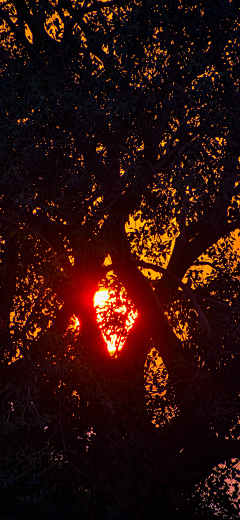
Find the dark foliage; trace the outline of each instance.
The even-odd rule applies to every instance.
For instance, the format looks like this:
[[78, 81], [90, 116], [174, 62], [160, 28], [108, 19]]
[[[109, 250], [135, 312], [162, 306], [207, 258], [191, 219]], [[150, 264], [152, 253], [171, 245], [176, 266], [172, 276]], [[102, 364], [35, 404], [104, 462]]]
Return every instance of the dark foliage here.
[[[137, 0], [78, 1], [68, 0], [5, 0], [0, 3], [1, 42], [0, 115], [0, 336], [1, 426], [0, 515], [2, 519], [111, 520], [164, 520], [172, 518], [239, 518], [239, 397], [240, 393], [239, 300], [239, 259], [236, 242], [240, 221], [239, 145], [240, 141], [240, 10], [238, 0], [179, 1]], [[99, 286], [109, 287], [112, 298], [103, 312], [103, 324], [97, 322], [93, 298]], [[102, 333], [109, 337], [109, 331], [125, 341], [124, 347], [110, 357]], [[127, 316], [138, 310], [132, 329], [127, 331]], [[79, 331], [68, 326], [74, 315], [80, 321]]]

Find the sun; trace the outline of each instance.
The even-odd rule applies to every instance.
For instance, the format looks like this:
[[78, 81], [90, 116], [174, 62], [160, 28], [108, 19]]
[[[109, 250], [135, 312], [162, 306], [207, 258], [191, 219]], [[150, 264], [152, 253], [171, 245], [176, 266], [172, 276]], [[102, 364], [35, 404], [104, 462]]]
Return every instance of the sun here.
[[[107, 289], [103, 289], [96, 292], [94, 298], [94, 305], [96, 312], [96, 319], [98, 323], [105, 341], [106, 341], [108, 350], [111, 355], [115, 354], [123, 348], [126, 338], [126, 334], [132, 327], [137, 316], [137, 311], [132, 308], [127, 307], [127, 298], [122, 294], [119, 295], [118, 304], [116, 300], [116, 296], [112, 295]], [[108, 322], [109, 312], [111, 315], [111, 311], [120, 317], [125, 317], [125, 324], [123, 328], [118, 324], [114, 327]]]
[[100, 290], [96, 292], [94, 296], [94, 307], [101, 307], [107, 302], [109, 298], [109, 294], [108, 290]]
[[[100, 290], [95, 293], [93, 303], [94, 301], [94, 306], [96, 310], [96, 316], [97, 322], [99, 323], [100, 329], [103, 324], [103, 319], [101, 311], [102, 308], [106, 306], [106, 305], [109, 300], [109, 291], [107, 290]], [[112, 335], [110, 341], [109, 338], [108, 340], [102, 329], [102, 334], [105, 341], [106, 341], [108, 350], [110, 354], [114, 354], [115, 350], [116, 352], [116, 347], [117, 335]]]
[[[94, 294], [93, 303], [96, 314], [96, 320], [98, 323], [103, 337], [106, 342], [110, 355], [115, 355], [123, 348], [127, 334], [132, 327], [137, 316], [137, 311], [133, 309], [132, 305], [129, 302], [124, 294], [120, 294], [117, 301], [116, 295], [107, 289], [100, 289]], [[81, 331], [81, 324], [77, 316], [73, 315], [70, 320], [69, 325], [67, 330], [77, 334]], [[114, 315], [116, 321], [111, 321]]]

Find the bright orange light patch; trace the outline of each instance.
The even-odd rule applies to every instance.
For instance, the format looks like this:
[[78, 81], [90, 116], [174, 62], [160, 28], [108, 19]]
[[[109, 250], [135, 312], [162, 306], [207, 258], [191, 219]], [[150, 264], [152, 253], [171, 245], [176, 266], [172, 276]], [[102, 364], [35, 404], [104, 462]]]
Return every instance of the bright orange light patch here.
[[[126, 337], [120, 333], [120, 329], [115, 333], [112, 332], [112, 328], [104, 328], [104, 314], [103, 309], [106, 310], [106, 316], [112, 305], [114, 307], [114, 298], [110, 296], [108, 290], [100, 290], [95, 293], [94, 300], [94, 306], [96, 310], [96, 318], [99, 325], [102, 330], [102, 334], [105, 341], [106, 341], [108, 350], [110, 354], [114, 354], [117, 351], [121, 350], [125, 342]], [[131, 309], [128, 313], [124, 328], [127, 333], [132, 327], [135, 320], [137, 316], [137, 311]], [[120, 315], [124, 315], [127, 313], [127, 309], [126, 300], [123, 295], [120, 295], [121, 304], [115, 306], [115, 312]]]
[[[95, 293], [93, 302], [96, 312], [96, 318], [102, 333], [103, 337], [107, 344], [108, 351], [112, 355], [121, 350], [125, 342], [127, 334], [132, 327], [138, 313], [133, 309], [130, 301], [126, 299], [125, 295], [121, 294], [116, 298], [115, 294], [107, 289], [100, 290]], [[70, 320], [67, 331], [77, 334], [80, 332], [81, 325], [77, 316], [73, 315]]]
[[77, 318], [74, 314], [70, 319], [69, 321], [69, 325], [67, 330], [70, 330], [72, 332], [76, 332], [78, 333], [80, 329], [80, 323], [78, 317]]

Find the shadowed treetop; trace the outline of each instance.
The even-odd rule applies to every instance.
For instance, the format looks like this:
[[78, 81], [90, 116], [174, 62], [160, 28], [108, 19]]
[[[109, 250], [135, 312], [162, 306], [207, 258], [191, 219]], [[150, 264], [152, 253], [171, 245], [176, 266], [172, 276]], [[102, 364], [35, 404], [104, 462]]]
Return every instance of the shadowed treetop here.
[[[211, 519], [213, 503], [215, 513], [237, 515], [238, 493], [227, 496], [227, 478], [239, 478], [232, 460], [239, 458], [239, 263], [235, 237], [240, 226], [239, 200], [240, 82], [239, 4], [236, 0], [186, 1], [130, 0], [82, 1], [19, 0], [0, 2], [1, 43], [0, 52], [0, 235], [1, 239], [0, 304], [0, 333], [2, 416], [9, 443], [7, 462], [3, 442], [5, 514], [31, 515], [36, 505], [40, 514], [65, 518], [61, 488], [72, 485], [66, 509], [73, 519], [124, 518], [168, 518], [175, 514]], [[111, 287], [117, 303], [105, 309], [105, 329], [115, 330], [126, 338], [124, 346], [115, 356], [110, 356], [96, 320], [93, 298], [99, 284]], [[130, 331], [126, 334], [126, 320], [132, 305], [139, 313]], [[15, 443], [16, 431], [23, 460], [15, 477], [10, 476], [19, 456]], [[80, 320], [80, 330], [76, 335], [67, 327], [73, 314]], [[116, 308], [125, 294], [126, 308], [121, 315]], [[36, 467], [31, 470], [34, 453], [38, 453]], [[107, 257], [112, 267], [103, 264]]]

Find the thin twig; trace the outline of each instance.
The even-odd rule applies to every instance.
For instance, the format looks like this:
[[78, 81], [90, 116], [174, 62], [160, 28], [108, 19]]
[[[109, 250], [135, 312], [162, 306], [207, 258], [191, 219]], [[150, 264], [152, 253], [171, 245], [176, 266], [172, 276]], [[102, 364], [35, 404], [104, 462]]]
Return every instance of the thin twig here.
[[198, 298], [199, 298], [210, 301], [225, 307], [229, 309], [231, 309], [231, 307], [227, 304], [214, 299], [214, 298], [207, 297], [200, 295], [199, 295], [195, 293], [195, 297]]

